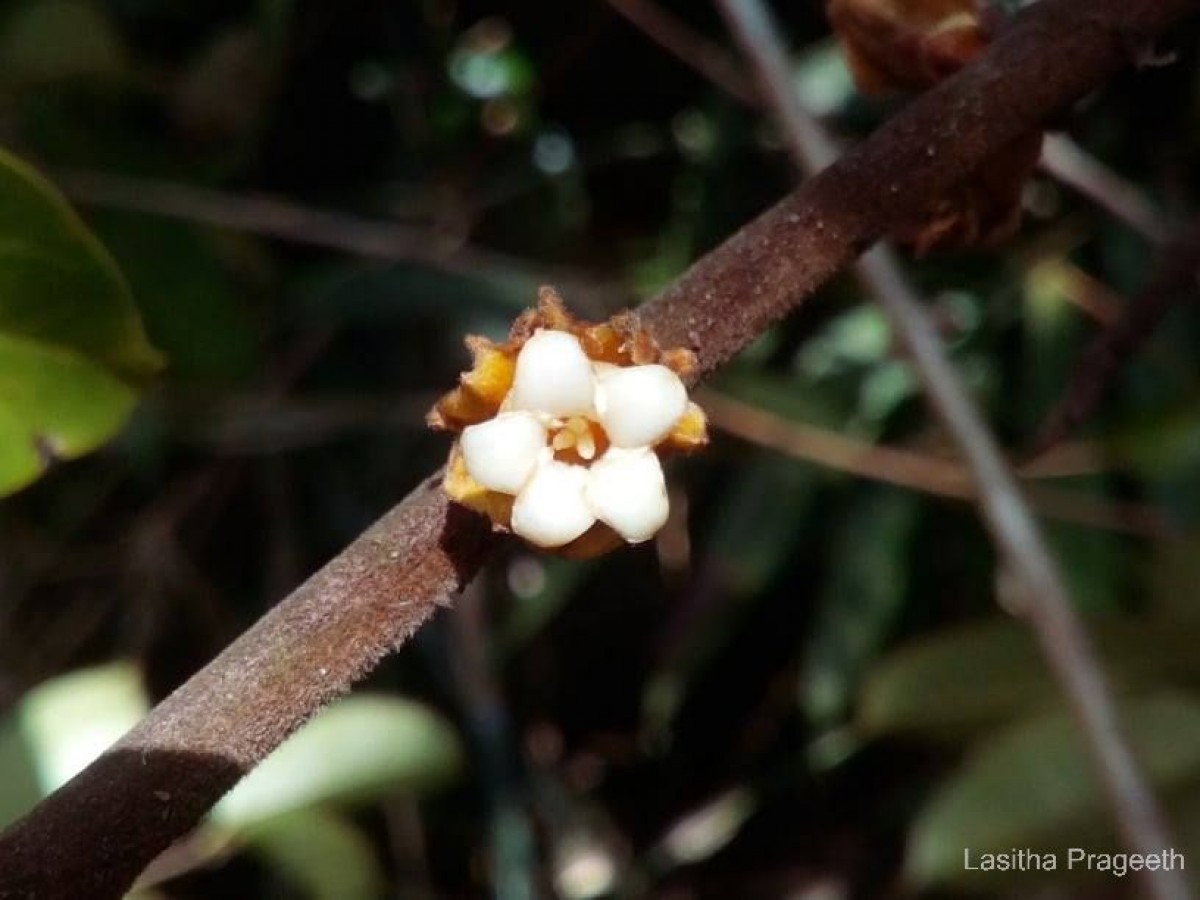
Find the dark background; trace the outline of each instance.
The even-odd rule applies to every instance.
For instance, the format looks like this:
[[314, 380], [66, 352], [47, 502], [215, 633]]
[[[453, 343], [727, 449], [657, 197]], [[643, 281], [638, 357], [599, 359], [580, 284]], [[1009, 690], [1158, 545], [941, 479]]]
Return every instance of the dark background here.
[[[501, 335], [543, 282], [556, 283], [578, 314], [598, 318], [649, 295], [789, 189], [793, 176], [772, 125], [658, 47], [603, 3], [121, 0], [93, 4], [29, 2], [0, 4], [0, 140], [58, 182], [112, 252], [131, 282], [152, 340], [171, 359], [116, 442], [0, 503], [0, 700], [16, 716], [31, 687], [72, 670], [122, 658], [139, 662], [152, 698], [166, 694], [442, 462], [449, 441], [424, 429], [422, 414], [465, 365], [464, 333]], [[1029, 647], [1000, 618], [992, 550], [968, 504], [866, 479], [729, 436], [717, 419], [712, 449], [671, 468], [675, 516], [657, 543], [584, 564], [547, 559], [510, 542], [456, 610], [444, 612], [365, 686], [419, 700], [452, 724], [464, 748], [464, 766], [438, 789], [393, 784], [338, 810], [381, 876], [381, 897], [580, 896], [567, 863], [592, 860], [628, 895], [670, 898], [904, 896], [919, 889], [905, 873], [905, 846], [970, 766], [1057, 702]], [[1037, 482], [1032, 498], [1081, 608], [1114, 630], [1106, 649], [1132, 702], [1166, 693], [1200, 711], [1192, 644], [1130, 634], [1196, 636], [1196, 524], [1200, 519], [1200, 317], [1185, 305], [1124, 370], [1115, 391], [1083, 434], [1092, 463], [1072, 478]], [[1146, 239], [1040, 173], [1028, 187], [1024, 227], [1004, 247], [935, 254], [910, 266], [970, 387], [1005, 443], [1019, 449], [1055, 399], [1097, 324], [1089, 309], [1119, 310], [1147, 279], [1156, 256]], [[940, 458], [950, 453], [869, 299], [845, 278], [755, 344], [711, 388], [783, 420]], [[1198, 127], [1195, 29], [1169, 36], [1175, 63], [1123, 74], [1056, 123], [1176, 220], [1195, 206]], [[860, 98], [847, 80], [818, 3], [777, 3], [801, 90], [845, 137], [865, 134], [901, 101]], [[413, 230], [391, 262], [269, 235], [247, 202], [260, 194]], [[232, 851], [155, 888], [165, 898], [351, 896], [325, 893], [244, 836]], [[1066, 845], [1105, 817], [1088, 795], [1060, 817], [1030, 811], [1000, 846]], [[900, 649], [951, 636], [941, 667], [897, 688], [886, 673]], [[1166, 726], [1158, 737], [1185, 758], [1169, 789], [1179, 798], [1200, 778], [1200, 740]], [[709, 4], [664, 3], [732, 58], [734, 50]], [[960, 814], [983, 835], [1001, 811], [979, 800]], [[1016, 757], [1001, 796], [1033, 796]], [[163, 183], [222, 191], [200, 210], [195, 195], [163, 193]], [[272, 208], [268, 224], [305, 231], [296, 212]], [[43, 24], [33, 37], [17, 26], [38, 6]], [[961, 888], [953, 871], [935, 879], [949, 897]], [[1033, 880], [991, 886], [1024, 897]], [[1107, 881], [1052, 891], [1110, 892]], [[214, 206], [238, 227], [203, 222]]]

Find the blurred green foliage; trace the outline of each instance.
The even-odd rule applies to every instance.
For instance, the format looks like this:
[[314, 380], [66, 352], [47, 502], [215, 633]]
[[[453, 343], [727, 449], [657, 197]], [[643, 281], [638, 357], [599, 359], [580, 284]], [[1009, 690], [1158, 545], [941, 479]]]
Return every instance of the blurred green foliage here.
[[[792, 174], [775, 129], [635, 31], [603, 2], [549, 5], [528, 0], [11, 0], [0, 5], [0, 121], [4, 144], [47, 176], [0, 158], [0, 494], [0, 769], [0, 816], [10, 821], [214, 654], [445, 459], [446, 441], [423, 428], [422, 413], [465, 364], [464, 333], [500, 335], [542, 282], [555, 282], [578, 314], [598, 318], [648, 295], [791, 187]], [[709, 386], [739, 404], [718, 421], [713, 449], [672, 469], [674, 519], [656, 543], [581, 566], [508, 545], [456, 610], [443, 613], [354, 697], [315, 721], [148, 875], [154, 897], [730, 897], [1030, 894], [1043, 885], [1027, 872], [975, 883], [959, 864], [962, 848], [1114, 847], [1113, 830], [1033, 640], [998, 610], [997, 562], [968, 505], [867, 451], [886, 444], [927, 474], [953, 458], [881, 316], [847, 278], [762, 338]], [[1200, 854], [1196, 643], [1200, 525], [1200, 311], [1181, 306], [1135, 359], [1054, 476], [1029, 481], [1030, 494], [1121, 695], [1133, 739], [1170, 802], [1182, 847]], [[1089, 337], [1146, 282], [1157, 254], [1144, 239], [1047, 175], [1036, 176], [1020, 233], [1003, 248], [914, 260], [909, 267], [966, 382], [1006, 444], [1019, 451], [1062, 389]], [[1196, 207], [1199, 96], [1195, 24], [1170, 36], [1174, 64], [1122, 75], [1056, 124], [1178, 222]], [[857, 96], [815, 4], [776, 4], [795, 52], [795, 84], [806, 102], [848, 138], [867, 133], [897, 105]], [[706, 4], [667, 3], [692, 29], [725, 46], [718, 15]], [[747, 439], [739, 407], [791, 436], [789, 455]], [[1056, 879], [1057, 896], [1092, 896], [1098, 884]], [[873, 479], [850, 475], [866, 459]]]
[[55, 459], [72, 459], [93, 449], [117, 432], [132, 411], [135, 391], [123, 379], [147, 374], [161, 368], [161, 355], [149, 344], [125, 283], [107, 254], [55, 190], [30, 168], [7, 153], [0, 153], [0, 293], [5, 299], [0, 308], [0, 497], [28, 485]]
[[[415, 703], [392, 697], [360, 695], [335, 703], [301, 728], [223, 798], [206, 823], [152, 866], [134, 893], [143, 897], [181, 865], [186, 870], [211, 863], [236, 850], [260, 855], [311, 897], [377, 897], [385, 885], [382, 870], [366, 839], [337, 809], [373, 801], [399, 791], [411, 794], [430, 790], [451, 779], [461, 763], [461, 750], [452, 728], [431, 711]], [[0, 758], [9, 762], [15, 789], [43, 796], [62, 785], [135, 724], [151, 708], [138, 671], [131, 663], [120, 662], [78, 670], [41, 684], [23, 698], [15, 713], [0, 724]], [[14, 791], [0, 810], [0, 822], [6, 824], [22, 814], [32, 798]], [[170, 791], [159, 791], [154, 798], [170, 811]]]

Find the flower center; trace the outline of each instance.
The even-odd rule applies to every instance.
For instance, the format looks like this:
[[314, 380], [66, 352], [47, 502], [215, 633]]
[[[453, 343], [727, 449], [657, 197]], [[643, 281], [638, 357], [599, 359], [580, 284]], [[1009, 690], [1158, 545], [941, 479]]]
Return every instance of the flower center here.
[[557, 429], [552, 429], [551, 446], [557, 459], [564, 462], [589, 463], [607, 448], [608, 440], [602, 428], [596, 423], [584, 416], [571, 416], [563, 421]]

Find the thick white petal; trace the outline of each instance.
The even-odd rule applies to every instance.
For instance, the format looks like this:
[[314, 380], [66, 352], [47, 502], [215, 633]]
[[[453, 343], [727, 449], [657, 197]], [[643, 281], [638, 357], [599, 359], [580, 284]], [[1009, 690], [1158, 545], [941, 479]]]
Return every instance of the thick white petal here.
[[663, 471], [657, 455], [646, 447], [629, 451], [613, 446], [589, 469], [586, 496], [596, 516], [615, 530], [628, 542], [636, 543], [651, 539], [662, 527], [668, 518], [669, 504]]
[[547, 445], [547, 431], [535, 414], [528, 412], [512, 412], [501, 414], [493, 419], [465, 428], [461, 437], [461, 447], [467, 471], [475, 481], [487, 489], [509, 494], [517, 494], [533, 472], [541, 452]]
[[666, 438], [687, 409], [688, 400], [686, 388], [674, 372], [663, 365], [644, 365], [617, 369], [606, 372], [599, 377], [596, 401], [598, 418], [614, 446], [624, 448], [651, 446]]
[[563, 546], [581, 535], [595, 523], [595, 516], [584, 495], [589, 473], [586, 469], [551, 459], [539, 464], [530, 480], [518, 495], [512, 511], [511, 527], [514, 532], [534, 544], [547, 548]]
[[566, 332], [540, 329], [525, 344], [518, 355], [513, 385], [508, 401], [510, 409], [536, 411], [554, 416], [587, 415], [593, 412], [595, 385], [591, 363], [577, 338]]

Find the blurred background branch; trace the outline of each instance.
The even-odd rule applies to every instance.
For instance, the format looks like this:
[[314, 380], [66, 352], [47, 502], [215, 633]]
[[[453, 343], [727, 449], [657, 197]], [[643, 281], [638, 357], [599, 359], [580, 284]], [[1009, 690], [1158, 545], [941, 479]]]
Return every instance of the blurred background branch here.
[[[867, 443], [822, 428], [798, 423], [712, 390], [703, 390], [698, 397], [716, 428], [758, 445], [861, 478], [874, 480], [952, 499], [971, 501], [978, 499], [970, 472], [957, 458], [921, 453], [913, 450]], [[1171, 524], [1153, 505], [1097, 500], [1083, 492], [1049, 488], [1027, 482], [1043, 479], [1078, 477], [1096, 473], [1097, 456], [1084, 445], [1061, 445], [1061, 459], [1047, 455], [1019, 473], [1027, 480], [1024, 490], [1031, 509], [1041, 516], [1156, 539], [1171, 539]]]
[[380, 219], [373, 220], [353, 215], [309, 207], [280, 198], [198, 188], [182, 184], [94, 171], [56, 170], [52, 176], [68, 197], [85, 206], [147, 214], [343, 252], [379, 261], [420, 263], [451, 273], [489, 271], [497, 278], [515, 277], [532, 286], [547, 281], [558, 285], [582, 304], [596, 311], [618, 307], [628, 300], [616, 284], [605, 284], [601, 277], [559, 268], [540, 266], [497, 252], [470, 245], [462, 236], [433, 228]]
[[1145, 343], [1177, 304], [1195, 301], [1200, 292], [1200, 225], [1194, 225], [1184, 235], [1163, 245], [1158, 270], [1143, 289], [1129, 301], [1120, 317], [1109, 323], [1079, 358], [1069, 382], [1038, 428], [1030, 452], [1033, 457], [1051, 449], [1094, 415], [1122, 369]]
[[[935, 329], [905, 275], [892, 248], [883, 243], [869, 250], [856, 264], [856, 273], [869, 293], [884, 308], [900, 342], [910, 356], [929, 403], [956, 444], [974, 484], [980, 513], [990, 530], [1003, 566], [1018, 586], [1020, 602], [1015, 611], [1033, 627], [1086, 740], [1125, 845], [1132, 853], [1153, 854], [1175, 845], [1162, 812], [1121, 725], [1110, 683], [1067, 591], [1064, 578], [1031, 513], [1030, 508], [1002, 452], [943, 351]], [[827, 166], [836, 155], [833, 140], [801, 104], [790, 78], [787, 52], [763, 0], [718, 0], [732, 33], [757, 72], [762, 90], [782, 127], [798, 169], [811, 172]], [[1191, 895], [1183, 872], [1160, 870], [1142, 875], [1146, 895], [1165, 900], [1180, 900]]]

